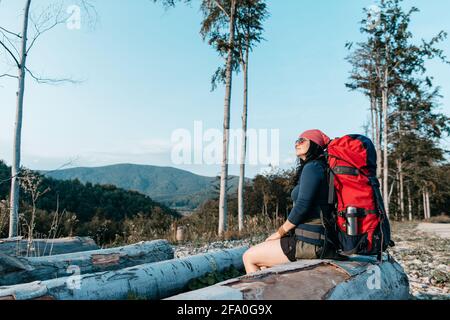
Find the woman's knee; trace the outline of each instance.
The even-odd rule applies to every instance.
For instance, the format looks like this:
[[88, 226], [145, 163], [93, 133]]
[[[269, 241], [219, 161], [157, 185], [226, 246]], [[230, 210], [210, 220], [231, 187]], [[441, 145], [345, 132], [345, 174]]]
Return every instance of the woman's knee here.
[[271, 244], [267, 243], [269, 242], [265, 242], [260, 244], [259, 244], [250, 248], [244, 253], [243, 258], [244, 263], [248, 263], [256, 265], [263, 264], [268, 257], [266, 256], [269, 255], [270, 257], [270, 251]]
[[244, 263], [252, 263], [254, 260], [254, 256], [255, 256], [253, 248], [249, 248], [243, 255], [243, 259]]

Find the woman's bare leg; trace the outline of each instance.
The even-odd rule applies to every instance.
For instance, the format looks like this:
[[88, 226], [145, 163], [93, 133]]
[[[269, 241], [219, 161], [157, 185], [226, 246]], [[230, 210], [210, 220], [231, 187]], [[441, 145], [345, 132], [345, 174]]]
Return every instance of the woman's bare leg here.
[[252, 272], [259, 271], [263, 267], [273, 267], [273, 266], [290, 262], [286, 256], [281, 249], [280, 240], [275, 240], [271, 241], [267, 241], [252, 247], [244, 253], [243, 260], [246, 271], [247, 274]]

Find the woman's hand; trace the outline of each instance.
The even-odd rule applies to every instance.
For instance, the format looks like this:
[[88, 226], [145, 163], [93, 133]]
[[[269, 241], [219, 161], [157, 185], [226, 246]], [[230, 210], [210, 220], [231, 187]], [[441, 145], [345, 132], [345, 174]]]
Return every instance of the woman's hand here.
[[273, 234], [266, 239], [265, 241], [272, 241], [280, 239], [287, 234], [288, 234], [288, 232], [296, 227], [294, 224], [292, 224], [288, 219], [278, 230], [278, 231]]
[[281, 235], [277, 232], [275, 233], [270, 236], [264, 241], [268, 242], [266, 241], [272, 241], [276, 240], [281, 239]]

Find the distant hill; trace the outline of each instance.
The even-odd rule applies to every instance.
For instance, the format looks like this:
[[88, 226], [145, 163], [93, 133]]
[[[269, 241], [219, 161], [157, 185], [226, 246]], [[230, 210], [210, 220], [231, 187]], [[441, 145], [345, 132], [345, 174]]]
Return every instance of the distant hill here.
[[[51, 172], [40, 171], [44, 174], [55, 179], [62, 180], [72, 180], [77, 179], [84, 183], [89, 182], [96, 184], [111, 184], [123, 189], [137, 191], [146, 195], [159, 202], [161, 202], [170, 207], [179, 209], [181, 211], [194, 209], [208, 199], [214, 196], [214, 185], [217, 178], [197, 175], [191, 172], [171, 167], [163, 167], [146, 165], [124, 164], [118, 164], [109, 166], [88, 168], [84, 167], [68, 169]], [[237, 192], [238, 178], [234, 176], [229, 179], [230, 188], [230, 192]]]
[[[135, 219], [141, 216], [156, 230], [167, 230], [170, 226], [172, 219], [180, 217], [179, 212], [169, 208], [165, 205], [152, 199], [147, 195], [108, 184], [83, 183], [78, 180], [61, 180], [50, 177], [43, 177], [38, 188], [40, 192], [46, 190], [39, 198], [36, 204], [35, 232], [40, 235], [48, 235], [52, 232], [58, 232], [58, 236], [67, 236], [72, 233], [81, 236], [92, 236], [100, 243], [107, 243], [115, 239], [116, 235], [121, 235], [125, 231], [124, 224], [128, 219]], [[31, 202], [30, 194], [21, 188], [21, 211], [20, 227], [22, 231], [22, 235], [26, 234], [31, 211]], [[0, 160], [0, 201], [8, 198], [10, 191], [11, 168]], [[0, 238], [5, 236], [5, 223], [0, 223]], [[0, 221], [3, 217], [4, 209], [0, 213]], [[57, 209], [59, 218], [54, 221]], [[56, 220], [57, 222], [56, 228], [53, 227]], [[36, 174], [30, 170], [30, 174]]]

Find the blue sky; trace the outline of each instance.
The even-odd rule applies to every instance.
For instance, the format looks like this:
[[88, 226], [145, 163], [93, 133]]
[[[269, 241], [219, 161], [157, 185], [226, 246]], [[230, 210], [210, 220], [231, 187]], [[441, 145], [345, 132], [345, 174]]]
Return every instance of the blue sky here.
[[[28, 78], [26, 91], [22, 145], [23, 165], [35, 169], [54, 169], [71, 160], [74, 166], [96, 166], [120, 163], [132, 163], [179, 167], [204, 175], [217, 175], [221, 168], [216, 165], [174, 165], [170, 157], [172, 132], [181, 128], [193, 131], [195, 121], [202, 121], [204, 128], [222, 128], [224, 88], [210, 93], [210, 77], [222, 61], [213, 50], [204, 43], [199, 34], [201, 14], [195, 1], [192, 6], [181, 6], [168, 11], [146, 0], [96, 0], [95, 4], [99, 15], [99, 21], [93, 30], [82, 20], [82, 30], [69, 30], [63, 25], [44, 36], [29, 55], [29, 68], [37, 73], [54, 77], [71, 77], [84, 80], [81, 84], [52, 86], [36, 84]], [[350, 67], [344, 58], [348, 53], [344, 46], [347, 41], [361, 41], [358, 22], [362, 17], [362, 8], [372, 5], [374, 1], [358, 0], [324, 0], [316, 1], [296, 0], [272, 1], [267, 2], [271, 16], [265, 25], [265, 41], [252, 53], [250, 65], [249, 127], [255, 129], [280, 129], [280, 159], [282, 167], [292, 167], [293, 143], [300, 132], [312, 128], [320, 128], [332, 137], [350, 133], [363, 133], [362, 125], [368, 120], [367, 101], [361, 94], [349, 91], [344, 87]], [[414, 5], [422, 9], [412, 21], [412, 29], [418, 39], [429, 38], [441, 30], [450, 31], [450, 0], [415, 1], [405, 1], [406, 6]], [[15, 107], [16, 81], [0, 79], [0, 158], [10, 164]], [[429, 64], [429, 72], [443, 89], [442, 110], [450, 115], [450, 67], [434, 62]], [[18, 31], [23, 0], [3, 0], [0, 6], [0, 24]], [[242, 82], [240, 74], [234, 79], [231, 126], [239, 129], [242, 104]], [[0, 73], [9, 69], [4, 56], [0, 56]], [[247, 173], [252, 176], [261, 170], [261, 166], [249, 166]], [[450, 57], [450, 43], [448, 39], [442, 47]], [[238, 174], [237, 167], [231, 166], [230, 174]]]

